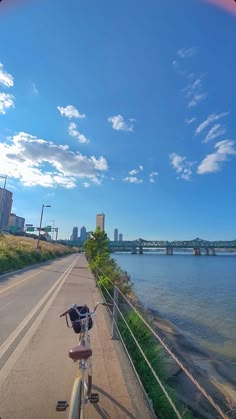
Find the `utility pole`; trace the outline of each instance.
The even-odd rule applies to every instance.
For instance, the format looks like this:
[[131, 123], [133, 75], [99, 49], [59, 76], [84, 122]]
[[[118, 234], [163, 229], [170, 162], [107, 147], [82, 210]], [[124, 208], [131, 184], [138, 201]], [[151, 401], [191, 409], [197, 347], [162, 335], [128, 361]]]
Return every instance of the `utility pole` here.
[[40, 221], [39, 232], [37, 244], [37, 248], [38, 250], [40, 246], [39, 245], [41, 230], [42, 226], [42, 222], [44, 209], [45, 208], [51, 207], [51, 205], [44, 205], [43, 203], [42, 207]]

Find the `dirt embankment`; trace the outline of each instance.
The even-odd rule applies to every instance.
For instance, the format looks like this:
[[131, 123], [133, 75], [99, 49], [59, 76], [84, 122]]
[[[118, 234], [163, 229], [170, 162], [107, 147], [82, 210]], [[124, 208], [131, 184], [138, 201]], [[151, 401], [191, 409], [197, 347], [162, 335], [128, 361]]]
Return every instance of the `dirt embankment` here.
[[19, 269], [38, 263], [75, 252], [76, 250], [63, 245], [50, 243], [44, 241], [40, 241], [39, 249], [37, 246], [37, 241], [31, 238], [23, 237], [16, 237], [11, 235], [7, 236], [0, 233], [0, 274]]

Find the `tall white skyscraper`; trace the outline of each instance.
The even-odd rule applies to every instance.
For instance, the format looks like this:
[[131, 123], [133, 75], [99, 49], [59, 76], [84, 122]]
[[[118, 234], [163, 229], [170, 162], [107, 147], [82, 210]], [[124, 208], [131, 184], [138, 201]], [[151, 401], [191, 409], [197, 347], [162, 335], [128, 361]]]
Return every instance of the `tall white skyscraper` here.
[[85, 229], [84, 225], [80, 230], [80, 240], [83, 244], [84, 241], [86, 241], [87, 237], [86, 227]]
[[118, 241], [118, 230], [116, 227], [114, 230], [114, 241]]
[[74, 241], [78, 240], [78, 227], [74, 226], [76, 227], [73, 227], [72, 236], [72, 240]]
[[119, 241], [122, 242], [123, 240], [123, 234], [121, 232], [119, 235]]
[[98, 228], [99, 227], [101, 231], [104, 231], [105, 229], [105, 214], [97, 214], [96, 217], [96, 228]]

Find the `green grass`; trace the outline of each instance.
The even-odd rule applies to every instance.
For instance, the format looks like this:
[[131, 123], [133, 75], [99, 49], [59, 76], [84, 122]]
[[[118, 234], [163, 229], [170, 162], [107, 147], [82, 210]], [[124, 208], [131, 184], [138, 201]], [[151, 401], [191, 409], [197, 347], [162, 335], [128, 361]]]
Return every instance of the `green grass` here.
[[[177, 417], [174, 411], [153, 374], [151, 370], [136, 344], [126, 325], [120, 316], [118, 323], [120, 332], [133, 361], [134, 365], [149, 398], [152, 402], [153, 408], [158, 418], [171, 419]], [[153, 369], [164, 386], [183, 418], [191, 418], [190, 413], [176, 400], [174, 390], [167, 384], [167, 377], [165, 369], [165, 362], [166, 354], [163, 348], [158, 344], [150, 331], [135, 312], [128, 310], [125, 315], [125, 319], [133, 333]]]
[[37, 251], [37, 241], [29, 238], [23, 237], [7, 236], [0, 234], [0, 274], [13, 270], [19, 269], [24, 267], [38, 263], [58, 257], [69, 254], [74, 252], [74, 250], [65, 246], [58, 244], [53, 244], [41, 241], [40, 244], [41, 249]]

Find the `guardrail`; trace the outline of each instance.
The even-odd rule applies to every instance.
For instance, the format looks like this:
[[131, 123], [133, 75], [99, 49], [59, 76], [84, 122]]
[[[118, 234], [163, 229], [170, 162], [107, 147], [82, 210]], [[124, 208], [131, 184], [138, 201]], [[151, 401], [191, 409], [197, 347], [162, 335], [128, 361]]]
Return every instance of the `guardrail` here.
[[[118, 316], [124, 323], [131, 336], [152, 374], [172, 408], [175, 414], [179, 419], [183, 419], [183, 417], [161, 380], [149, 361], [135, 335], [127, 322], [119, 304], [120, 295], [128, 306], [139, 318], [151, 333], [156, 340], [170, 357], [174, 360], [179, 367], [186, 375], [198, 390], [210, 404], [214, 411], [218, 413], [219, 417], [226, 419], [230, 419], [229, 418], [207, 392], [198, 382], [164, 341], [160, 335], [153, 329], [130, 301], [111, 279], [106, 276], [101, 269], [97, 267], [96, 274], [95, 276], [97, 285], [99, 286], [98, 277], [99, 279], [99, 271], [109, 282], [113, 288], [113, 293], [111, 293], [103, 283], [101, 290], [106, 292], [107, 297], [103, 294], [105, 299], [109, 298], [109, 300], [113, 302], [113, 311], [112, 338], [115, 339], [120, 338], [125, 348], [126, 352], [128, 352], [124, 341], [121, 336], [118, 319]], [[138, 375], [135, 367], [132, 361], [132, 356], [129, 354], [133, 367]], [[213, 417], [208, 415], [206, 413], [206, 417]]]

